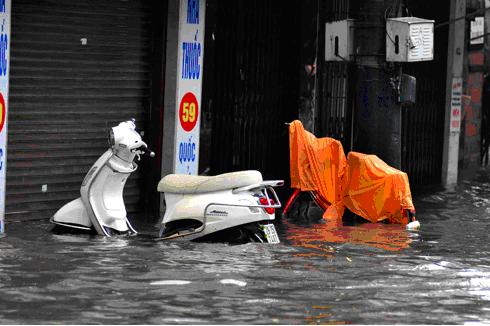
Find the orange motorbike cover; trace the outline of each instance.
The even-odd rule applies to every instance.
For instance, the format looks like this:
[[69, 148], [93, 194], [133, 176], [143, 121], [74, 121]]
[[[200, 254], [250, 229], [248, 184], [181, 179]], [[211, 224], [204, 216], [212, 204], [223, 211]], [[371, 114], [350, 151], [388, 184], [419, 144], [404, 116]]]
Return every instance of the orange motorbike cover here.
[[322, 138], [317, 138], [312, 134], [304, 129], [301, 121], [295, 120], [289, 125], [291, 187], [299, 189], [302, 191], [312, 191], [316, 198], [316, 202], [325, 210], [323, 217], [327, 219], [341, 220], [344, 212], [343, 196], [344, 190], [342, 185], [344, 176], [346, 171], [346, 159], [341, 142], [334, 139], [326, 137]]
[[415, 211], [412, 199], [407, 174], [389, 166], [375, 155], [370, 155], [354, 152], [348, 153], [348, 176], [346, 176], [347, 185], [344, 189], [344, 204], [354, 213], [372, 222], [377, 222], [385, 220], [391, 223], [396, 223], [405, 224], [409, 221], [403, 213], [404, 209]]

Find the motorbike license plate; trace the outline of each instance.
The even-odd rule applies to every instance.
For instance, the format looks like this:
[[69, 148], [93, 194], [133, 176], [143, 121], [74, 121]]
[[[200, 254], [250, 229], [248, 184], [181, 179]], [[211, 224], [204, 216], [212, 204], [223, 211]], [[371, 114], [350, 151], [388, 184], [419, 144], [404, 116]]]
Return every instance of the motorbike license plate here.
[[262, 225], [263, 231], [268, 243], [275, 244], [280, 243], [280, 241], [274, 225], [275, 224], [264, 224], [266, 225]]

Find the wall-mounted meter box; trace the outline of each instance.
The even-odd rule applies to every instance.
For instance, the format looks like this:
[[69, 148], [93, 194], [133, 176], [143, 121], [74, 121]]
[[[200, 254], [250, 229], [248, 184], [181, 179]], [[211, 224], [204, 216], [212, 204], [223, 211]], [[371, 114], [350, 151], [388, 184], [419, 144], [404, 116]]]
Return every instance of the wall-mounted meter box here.
[[342, 21], [327, 22], [325, 32], [326, 37], [325, 42], [325, 61], [350, 61], [354, 50], [354, 20], [351, 19], [341, 20]]
[[430, 20], [414, 17], [400, 17], [398, 18], [388, 18], [386, 24], [386, 61], [393, 62], [412, 62], [433, 60], [434, 52], [434, 20]]

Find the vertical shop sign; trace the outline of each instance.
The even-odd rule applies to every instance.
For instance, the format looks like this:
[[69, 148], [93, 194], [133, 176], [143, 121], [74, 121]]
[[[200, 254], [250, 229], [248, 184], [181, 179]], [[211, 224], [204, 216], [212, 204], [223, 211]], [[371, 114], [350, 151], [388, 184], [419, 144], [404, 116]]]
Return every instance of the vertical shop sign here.
[[200, 127], [201, 99], [202, 74], [203, 70], [204, 40], [204, 32], [205, 0], [180, 0], [180, 11], [179, 20], [177, 85], [176, 130], [176, 138], [174, 169], [175, 173], [196, 175], [198, 171], [199, 137]]
[[460, 133], [461, 121], [462, 99], [462, 78], [458, 77], [454, 77], [452, 83], [451, 106], [450, 128], [450, 132], [455, 132]]
[[7, 121], [8, 103], [10, 52], [10, 32], [11, 10], [11, 0], [0, 0], [0, 234], [4, 232], [5, 201], [6, 181], [6, 157], [7, 153], [6, 149], [7, 143], [7, 129], [8, 125]]

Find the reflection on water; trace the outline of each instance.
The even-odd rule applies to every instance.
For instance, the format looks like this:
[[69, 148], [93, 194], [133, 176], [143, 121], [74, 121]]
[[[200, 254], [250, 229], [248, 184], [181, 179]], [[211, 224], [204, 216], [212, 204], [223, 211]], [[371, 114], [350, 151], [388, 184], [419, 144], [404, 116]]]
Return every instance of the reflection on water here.
[[370, 246], [390, 251], [398, 251], [409, 247], [413, 237], [417, 237], [416, 233], [412, 234], [401, 225], [396, 225], [365, 223], [355, 226], [343, 226], [342, 223], [320, 223], [306, 226], [298, 225], [285, 221], [288, 229], [286, 237], [293, 245], [317, 250], [304, 254], [307, 256], [317, 255], [315, 253], [327, 255], [334, 252], [334, 248], [328, 245], [330, 243], [349, 243]]
[[289, 221], [278, 221], [277, 226], [282, 243], [278, 245], [256, 244], [238, 245], [153, 241], [154, 230], [148, 225], [137, 237], [108, 239], [90, 235], [58, 235], [50, 232], [51, 226], [45, 221], [7, 224], [7, 237], [0, 239], [0, 318], [2, 323], [127, 324], [197, 324], [201, 323], [254, 324], [418, 324], [490, 322], [490, 245], [488, 240], [490, 216], [490, 181], [484, 174], [477, 182], [466, 183], [454, 192], [431, 192], [414, 198], [422, 228], [419, 232], [408, 232], [402, 226], [381, 224], [363, 224], [351, 226], [324, 224], [299, 225]]

